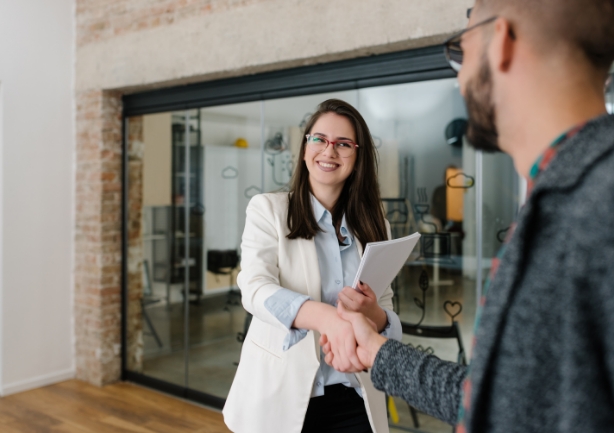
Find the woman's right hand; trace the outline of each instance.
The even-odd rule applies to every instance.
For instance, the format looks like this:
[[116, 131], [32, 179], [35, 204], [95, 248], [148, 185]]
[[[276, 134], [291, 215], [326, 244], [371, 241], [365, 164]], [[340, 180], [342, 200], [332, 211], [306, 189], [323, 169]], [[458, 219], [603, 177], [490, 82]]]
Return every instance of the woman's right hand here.
[[322, 325], [319, 330], [320, 334], [329, 342], [333, 355], [332, 367], [339, 372], [348, 373], [354, 373], [363, 371], [367, 368], [361, 362], [357, 353], [357, 344], [353, 328], [351, 323], [340, 318], [334, 309], [334, 316], [326, 316], [322, 321]]
[[364, 366], [360, 361], [357, 354], [357, 345], [355, 335], [351, 323], [344, 320], [339, 316], [335, 307], [324, 303], [310, 300], [304, 303], [299, 310], [293, 324], [293, 328], [313, 330], [317, 331], [331, 343], [334, 360], [331, 366], [338, 371], [346, 373], [357, 372], [365, 370]]

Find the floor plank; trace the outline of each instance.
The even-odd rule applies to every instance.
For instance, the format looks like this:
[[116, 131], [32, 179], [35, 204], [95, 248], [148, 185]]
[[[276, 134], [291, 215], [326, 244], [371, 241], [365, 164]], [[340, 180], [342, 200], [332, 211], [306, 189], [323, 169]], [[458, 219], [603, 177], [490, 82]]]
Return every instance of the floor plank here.
[[186, 432], [229, 433], [221, 414], [175, 398], [128, 383], [120, 383], [100, 388], [76, 380], [72, 380], [46, 387], [9, 396], [0, 399], [0, 430], [4, 433], [14, 432], [27, 433], [31, 432], [70, 433], [180, 433]]

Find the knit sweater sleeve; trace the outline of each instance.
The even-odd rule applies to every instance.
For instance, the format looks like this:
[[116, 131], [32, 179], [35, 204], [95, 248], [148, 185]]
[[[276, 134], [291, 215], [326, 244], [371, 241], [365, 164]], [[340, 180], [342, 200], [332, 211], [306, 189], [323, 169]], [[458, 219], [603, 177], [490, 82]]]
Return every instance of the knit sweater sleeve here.
[[389, 395], [401, 397], [412, 406], [421, 411], [453, 425], [457, 422], [463, 382], [467, 373], [467, 367], [451, 362], [441, 360], [435, 356], [426, 354], [409, 347], [397, 341], [389, 340], [381, 348], [376, 357], [371, 373], [372, 382], [377, 389]]

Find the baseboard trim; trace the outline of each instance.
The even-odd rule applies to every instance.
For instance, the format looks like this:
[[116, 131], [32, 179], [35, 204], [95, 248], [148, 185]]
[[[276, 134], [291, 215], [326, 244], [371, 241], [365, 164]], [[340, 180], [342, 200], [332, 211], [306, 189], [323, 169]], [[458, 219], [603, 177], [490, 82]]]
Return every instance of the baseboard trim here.
[[72, 379], [75, 377], [75, 369], [69, 369], [67, 370], [55, 372], [29, 379], [16, 382], [2, 386], [0, 392], [0, 396], [4, 396], [42, 387], [56, 383]]

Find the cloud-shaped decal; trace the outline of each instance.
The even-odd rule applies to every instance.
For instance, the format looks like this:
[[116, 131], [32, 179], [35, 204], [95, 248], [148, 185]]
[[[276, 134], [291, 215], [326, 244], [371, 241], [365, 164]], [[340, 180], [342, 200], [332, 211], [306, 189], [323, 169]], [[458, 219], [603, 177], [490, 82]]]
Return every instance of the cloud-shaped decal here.
[[474, 177], [473, 177], [461, 172], [454, 175], [447, 179], [447, 187], [455, 189], [469, 189], [475, 186], [475, 181]]
[[222, 170], [222, 178], [225, 179], [233, 179], [237, 178], [239, 174], [238, 170], [235, 167], [229, 166]]
[[251, 186], [245, 190], [244, 194], [246, 198], [250, 199], [256, 195], [263, 192], [262, 191], [260, 188], [259, 188], [255, 186]]

